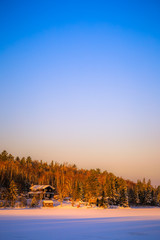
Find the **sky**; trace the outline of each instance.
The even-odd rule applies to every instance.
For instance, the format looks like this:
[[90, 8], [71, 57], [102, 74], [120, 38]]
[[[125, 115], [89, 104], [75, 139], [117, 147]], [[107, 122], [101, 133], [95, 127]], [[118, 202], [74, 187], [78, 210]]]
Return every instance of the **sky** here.
[[51, 162], [51, 160], [61, 163], [65, 162], [76, 164], [78, 168], [98, 168], [112, 172], [118, 176], [135, 181], [144, 177], [151, 180], [153, 185], [160, 185], [160, 57], [160, 4], [158, 0], [146, 1], [106, 1], [47, 1], [11, 1], [0, 1], [0, 147], [0, 151], [6, 150], [15, 156], [30, 156], [36, 160]]

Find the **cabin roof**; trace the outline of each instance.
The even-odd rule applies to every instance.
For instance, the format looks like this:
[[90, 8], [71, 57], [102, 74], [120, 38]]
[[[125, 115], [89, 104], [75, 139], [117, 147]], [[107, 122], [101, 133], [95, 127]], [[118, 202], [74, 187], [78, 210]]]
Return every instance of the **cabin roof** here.
[[51, 200], [43, 200], [43, 203], [49, 203], [53, 204], [53, 201]]
[[45, 190], [44, 189], [48, 187], [49, 187], [53, 189], [54, 191], [55, 188], [50, 185], [33, 185], [32, 187], [31, 185], [31, 189], [30, 187], [31, 191]]

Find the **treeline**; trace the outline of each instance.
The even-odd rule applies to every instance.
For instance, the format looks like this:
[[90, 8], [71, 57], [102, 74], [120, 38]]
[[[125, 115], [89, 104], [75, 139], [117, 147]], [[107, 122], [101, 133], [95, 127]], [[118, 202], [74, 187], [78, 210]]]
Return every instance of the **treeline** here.
[[71, 165], [67, 163], [61, 164], [52, 161], [49, 165], [45, 162], [34, 160], [30, 157], [24, 158], [15, 157], [5, 151], [0, 154], [0, 198], [3, 199], [12, 195], [12, 191], [16, 191], [16, 194], [27, 193], [32, 184], [45, 185], [45, 184], [54, 186], [57, 194], [61, 202], [65, 197], [70, 197], [74, 201], [79, 200], [91, 203], [95, 203], [100, 206], [115, 205], [125, 206], [132, 205], [136, 206], [141, 205], [156, 206], [160, 206], [160, 186], [156, 187], [152, 187], [150, 179], [147, 183], [144, 178], [143, 181], [138, 180], [136, 184], [129, 180], [125, 180], [120, 177], [116, 177], [113, 173], [109, 173], [106, 171], [101, 172], [101, 169], [93, 169], [89, 170], [81, 169], [77, 169], [76, 165]]

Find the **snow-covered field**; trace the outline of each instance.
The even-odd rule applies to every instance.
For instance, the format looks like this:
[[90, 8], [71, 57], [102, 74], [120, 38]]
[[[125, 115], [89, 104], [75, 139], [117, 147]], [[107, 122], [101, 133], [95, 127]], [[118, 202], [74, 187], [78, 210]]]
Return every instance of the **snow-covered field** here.
[[60, 207], [56, 207], [51, 209], [47, 208], [35, 209], [0, 209], [0, 240], [13, 240], [17, 239], [36, 240], [51, 240], [49, 239], [60, 240], [62, 239], [67, 240], [99, 240], [103, 239], [114, 240], [129, 240], [133, 239], [154, 240], [160, 240], [160, 208], [155, 208], [109, 209], [86, 208]]

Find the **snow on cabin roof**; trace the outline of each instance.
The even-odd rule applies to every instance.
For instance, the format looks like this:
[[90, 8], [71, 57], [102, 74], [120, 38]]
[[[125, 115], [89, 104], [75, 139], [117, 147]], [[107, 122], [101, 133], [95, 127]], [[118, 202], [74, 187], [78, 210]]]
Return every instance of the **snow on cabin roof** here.
[[43, 200], [43, 203], [52, 203], [53, 205], [53, 201], [51, 200]]
[[33, 185], [33, 187], [32, 185], [30, 189], [33, 191], [42, 190], [48, 187], [51, 187], [52, 189], [56, 189], [50, 185]]

